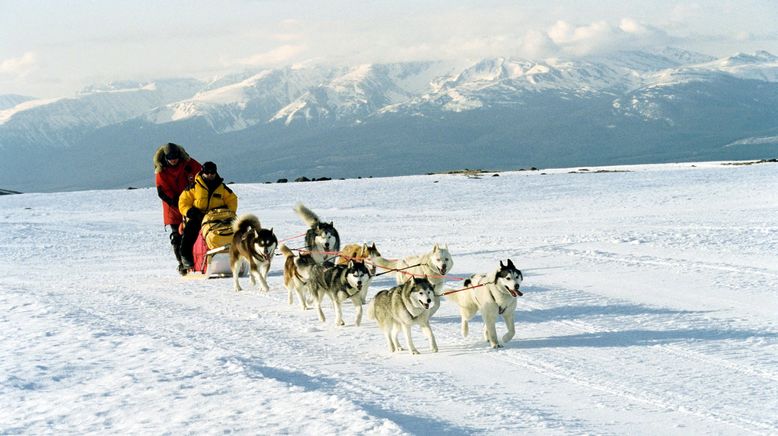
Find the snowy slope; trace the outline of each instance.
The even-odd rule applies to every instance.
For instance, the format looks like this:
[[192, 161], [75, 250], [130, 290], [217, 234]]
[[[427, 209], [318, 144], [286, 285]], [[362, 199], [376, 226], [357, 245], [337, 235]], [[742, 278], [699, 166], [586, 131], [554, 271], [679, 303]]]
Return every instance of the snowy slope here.
[[0, 140], [0, 146], [7, 145], [20, 146], [24, 143], [60, 147], [64, 145], [74, 145], [70, 138], [77, 138], [102, 127], [123, 122], [143, 114], [158, 106], [190, 96], [203, 84], [192, 79], [170, 79], [144, 83], [132, 82], [87, 88], [75, 97], [29, 100], [0, 111], [0, 138], [4, 137], [8, 143], [4, 144]]
[[[268, 295], [254, 290], [234, 293], [228, 280], [195, 281], [178, 278], [160, 218], [159, 200], [152, 189], [13, 195], [0, 200], [0, 330], [0, 381], [0, 434], [85, 433], [418, 434], [775, 434], [778, 430], [778, 268], [778, 174], [775, 164], [737, 166], [712, 163], [621, 167], [622, 172], [556, 170], [506, 173], [474, 180], [457, 174], [290, 184], [237, 184], [241, 212], [254, 212], [284, 240], [306, 230], [291, 208], [299, 200], [336, 225], [345, 242], [374, 241], [387, 258], [425, 252], [436, 242], [448, 243], [455, 260], [448, 289], [460, 287], [459, 277], [495, 268], [500, 259], [510, 258], [525, 272], [524, 293], [517, 307], [517, 336], [501, 350], [491, 350], [478, 334], [483, 323], [476, 316], [468, 338], [460, 337], [458, 310], [446, 300], [431, 323], [441, 351], [432, 355], [418, 328], [413, 334], [421, 355], [390, 354], [373, 320], [354, 327], [352, 306], [344, 306], [346, 327], [334, 327], [331, 307], [324, 306], [328, 321], [321, 325], [314, 312], [287, 305], [279, 257], [272, 267]], [[394, 283], [384, 275], [375, 281], [369, 296]]]

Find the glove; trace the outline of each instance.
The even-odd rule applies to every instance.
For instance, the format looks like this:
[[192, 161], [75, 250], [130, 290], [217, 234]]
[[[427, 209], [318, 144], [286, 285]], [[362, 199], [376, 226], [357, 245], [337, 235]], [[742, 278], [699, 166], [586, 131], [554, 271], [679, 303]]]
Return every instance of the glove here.
[[191, 207], [187, 212], [186, 215], [188, 219], [195, 220], [200, 219], [204, 216], [203, 215], [201, 211], [195, 207]]

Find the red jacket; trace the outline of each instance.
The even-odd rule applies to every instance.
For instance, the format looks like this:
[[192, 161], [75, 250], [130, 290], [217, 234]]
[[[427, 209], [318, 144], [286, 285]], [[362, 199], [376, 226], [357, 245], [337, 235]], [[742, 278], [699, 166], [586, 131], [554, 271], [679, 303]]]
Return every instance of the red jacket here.
[[162, 166], [160, 171], [156, 172], [156, 184], [159, 196], [162, 200], [164, 225], [178, 226], [183, 220], [182, 216], [178, 208], [178, 202], [180, 194], [184, 191], [187, 186], [194, 181], [195, 177], [201, 168], [201, 164], [191, 157], [187, 160], [183, 160], [173, 167], [166, 164]]

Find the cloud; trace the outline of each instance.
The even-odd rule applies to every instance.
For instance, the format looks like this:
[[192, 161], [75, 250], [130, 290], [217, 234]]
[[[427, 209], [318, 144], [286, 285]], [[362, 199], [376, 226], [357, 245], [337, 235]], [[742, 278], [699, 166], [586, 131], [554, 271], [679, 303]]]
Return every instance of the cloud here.
[[521, 40], [519, 50], [522, 56], [532, 59], [535, 59], [554, 56], [559, 53], [560, 48], [552, 39], [548, 33], [535, 30], [527, 32]]
[[28, 52], [20, 57], [7, 59], [0, 61], [0, 74], [11, 76], [21, 77], [26, 75], [37, 67], [37, 55], [33, 52]]
[[551, 42], [568, 54], [580, 56], [618, 50], [629, 50], [669, 44], [673, 39], [665, 31], [630, 18], [622, 18], [617, 26], [603, 20], [580, 26], [576, 26], [562, 20], [558, 21], [547, 31], [547, 35]]
[[290, 63], [294, 61], [296, 57], [307, 50], [306, 45], [298, 45], [286, 44], [266, 52], [255, 54], [244, 58], [238, 59], [235, 63], [239, 65], [248, 66], [269, 66]]

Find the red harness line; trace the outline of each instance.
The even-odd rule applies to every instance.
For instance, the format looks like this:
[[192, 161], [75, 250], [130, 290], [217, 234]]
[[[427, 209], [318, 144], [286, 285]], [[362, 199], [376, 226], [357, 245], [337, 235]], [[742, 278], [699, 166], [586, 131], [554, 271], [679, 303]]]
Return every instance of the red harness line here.
[[304, 233], [287, 238], [283, 239], [278, 241], [279, 243], [284, 242], [289, 240], [298, 238], [306, 235], [307, 233], [308, 232]]

